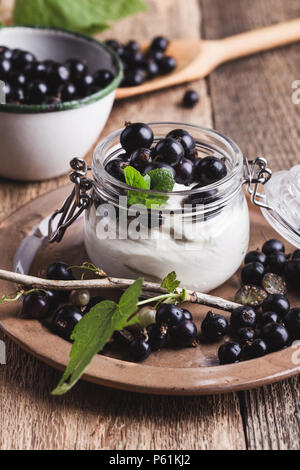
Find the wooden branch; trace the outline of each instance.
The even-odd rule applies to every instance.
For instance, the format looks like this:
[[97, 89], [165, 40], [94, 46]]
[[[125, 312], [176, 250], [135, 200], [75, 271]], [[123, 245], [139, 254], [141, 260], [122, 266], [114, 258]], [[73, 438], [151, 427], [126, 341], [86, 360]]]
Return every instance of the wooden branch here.
[[[40, 289], [61, 290], [97, 289], [115, 288], [124, 289], [128, 287], [134, 283], [134, 280], [114, 278], [108, 277], [100, 279], [65, 281], [59, 281], [44, 279], [3, 270], [0, 270], [0, 279], [22, 285]], [[231, 312], [232, 311], [240, 306], [239, 304], [217, 297], [188, 290], [186, 300], [189, 302], [205, 305], [211, 308], [215, 308]], [[157, 294], [163, 294], [168, 293], [166, 289], [161, 288], [159, 284], [144, 281], [143, 288], [145, 291]]]

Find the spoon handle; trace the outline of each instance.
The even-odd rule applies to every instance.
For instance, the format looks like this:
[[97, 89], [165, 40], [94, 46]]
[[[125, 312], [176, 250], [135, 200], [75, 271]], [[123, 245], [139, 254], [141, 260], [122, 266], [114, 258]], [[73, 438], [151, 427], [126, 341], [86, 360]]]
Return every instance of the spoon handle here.
[[268, 50], [289, 44], [295, 42], [300, 41], [300, 18], [267, 27], [247, 32], [222, 39], [218, 41], [220, 49], [220, 54], [224, 62], [257, 53], [263, 51]]

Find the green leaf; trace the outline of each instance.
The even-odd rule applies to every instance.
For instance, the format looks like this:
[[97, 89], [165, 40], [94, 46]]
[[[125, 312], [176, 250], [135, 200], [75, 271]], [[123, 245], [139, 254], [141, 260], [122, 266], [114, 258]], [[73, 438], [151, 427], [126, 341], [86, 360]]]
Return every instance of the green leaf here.
[[161, 285], [161, 287], [166, 289], [171, 293], [175, 292], [175, 290], [179, 287], [181, 283], [177, 279], [177, 277], [176, 272], [172, 272], [168, 274], [168, 275], [163, 281]]
[[[144, 178], [140, 172], [131, 166], [127, 166], [124, 171], [126, 184], [132, 187], [148, 190], [150, 189], [151, 179], [147, 174]], [[131, 190], [127, 192], [129, 205], [138, 204], [144, 204], [148, 194], [141, 192], [136, 192]]]
[[73, 30], [88, 34], [94, 34], [103, 30], [109, 27], [109, 21], [115, 21], [129, 15], [143, 11], [148, 8], [142, 0], [99, 0], [16, 0], [14, 10], [14, 19], [15, 23], [22, 24], [39, 25], [64, 28]]
[[125, 291], [120, 300], [119, 305], [112, 301], [105, 301], [101, 302], [92, 308], [88, 314], [77, 324], [70, 339], [74, 340], [70, 355], [70, 361], [57, 388], [51, 393], [54, 395], [63, 395], [73, 387], [82, 376], [96, 354], [102, 351], [105, 345], [117, 330], [121, 331], [126, 327], [138, 322], [138, 317], [131, 318], [134, 313], [138, 310], [137, 304], [142, 291], [143, 279], [139, 279]]
[[155, 191], [164, 192], [172, 192], [174, 187], [175, 182], [171, 171], [167, 169], [161, 168], [162, 169], [157, 169], [153, 170], [148, 173], [151, 179], [151, 190]]

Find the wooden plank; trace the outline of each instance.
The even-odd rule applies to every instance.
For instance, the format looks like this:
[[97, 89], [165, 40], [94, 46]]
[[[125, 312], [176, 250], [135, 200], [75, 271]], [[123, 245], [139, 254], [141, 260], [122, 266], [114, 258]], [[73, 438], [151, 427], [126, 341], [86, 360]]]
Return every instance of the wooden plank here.
[[[300, 107], [293, 104], [291, 98], [292, 91], [291, 86], [292, 82], [300, 77], [300, 65], [299, 61], [300, 45], [298, 44], [225, 65], [211, 75], [208, 81], [213, 109], [214, 124], [217, 129], [235, 139], [249, 159], [259, 155], [265, 155], [269, 160], [270, 166], [275, 170], [287, 168], [300, 162], [300, 138], [297, 124], [300, 116]], [[299, 379], [295, 378], [272, 386], [240, 394], [248, 448], [253, 449], [299, 449], [300, 445], [299, 429], [295, 417], [295, 409], [300, 396]], [[300, 6], [298, 1], [272, 0], [265, 2], [258, 0], [226, 0], [226, 8], [221, 0], [202, 0], [204, 20], [204, 36], [209, 39], [222, 37], [258, 27], [300, 16]]]
[[[0, 449], [195, 449], [244, 449], [245, 445], [238, 395], [194, 398], [152, 397], [105, 389], [91, 384], [81, 383], [67, 396], [60, 398], [51, 397], [49, 393], [58, 381], [60, 374], [26, 354], [6, 338], [8, 362], [6, 366], [0, 366]], [[166, 120], [186, 122], [212, 126], [211, 109], [205, 81], [200, 81], [192, 85], [201, 95], [201, 103], [193, 110], [183, 110], [179, 105], [184, 92], [189, 87], [185, 86], [116, 104], [103, 135], [123, 125], [125, 120], [151, 121]], [[180, 0], [151, 0], [149, 12], [120, 22], [114, 29], [100, 36], [105, 39], [111, 36], [121, 39], [137, 38], [141, 41], [150, 40], [154, 35], [163, 33], [174, 37], [198, 37], [200, 29], [200, 10], [197, 0], [184, 1]], [[56, 180], [38, 184], [26, 184], [1, 181], [0, 192], [1, 207], [0, 218], [4, 217], [33, 198], [65, 183], [68, 177], [63, 177]]]

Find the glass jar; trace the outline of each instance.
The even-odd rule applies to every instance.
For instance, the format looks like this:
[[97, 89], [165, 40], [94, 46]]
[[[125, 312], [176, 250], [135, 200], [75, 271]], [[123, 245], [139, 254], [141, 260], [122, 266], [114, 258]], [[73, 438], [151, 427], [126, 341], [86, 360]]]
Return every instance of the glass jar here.
[[232, 141], [215, 131], [196, 126], [179, 123], [150, 123], [156, 142], [174, 129], [179, 128], [188, 131], [195, 139], [199, 157], [212, 155], [225, 160], [228, 170], [227, 177], [211, 186], [195, 189], [177, 185], [171, 193], [160, 193], [148, 190], [138, 190], [144, 196], [164, 204], [150, 209], [140, 205], [127, 205], [138, 191], [114, 178], [105, 171], [105, 167], [109, 160], [124, 152], [120, 145], [120, 130], [108, 136], [97, 147], [94, 154], [92, 169], [93, 173], [93, 185], [92, 202], [85, 214], [85, 244], [90, 260], [111, 276], [131, 279], [142, 276], [147, 280], [159, 282], [170, 272], [175, 271], [178, 277], [186, 288], [203, 292], [207, 292], [221, 285], [235, 273], [243, 261], [249, 245], [249, 217], [248, 206], [242, 188], [244, 180], [244, 159], [239, 147]]

